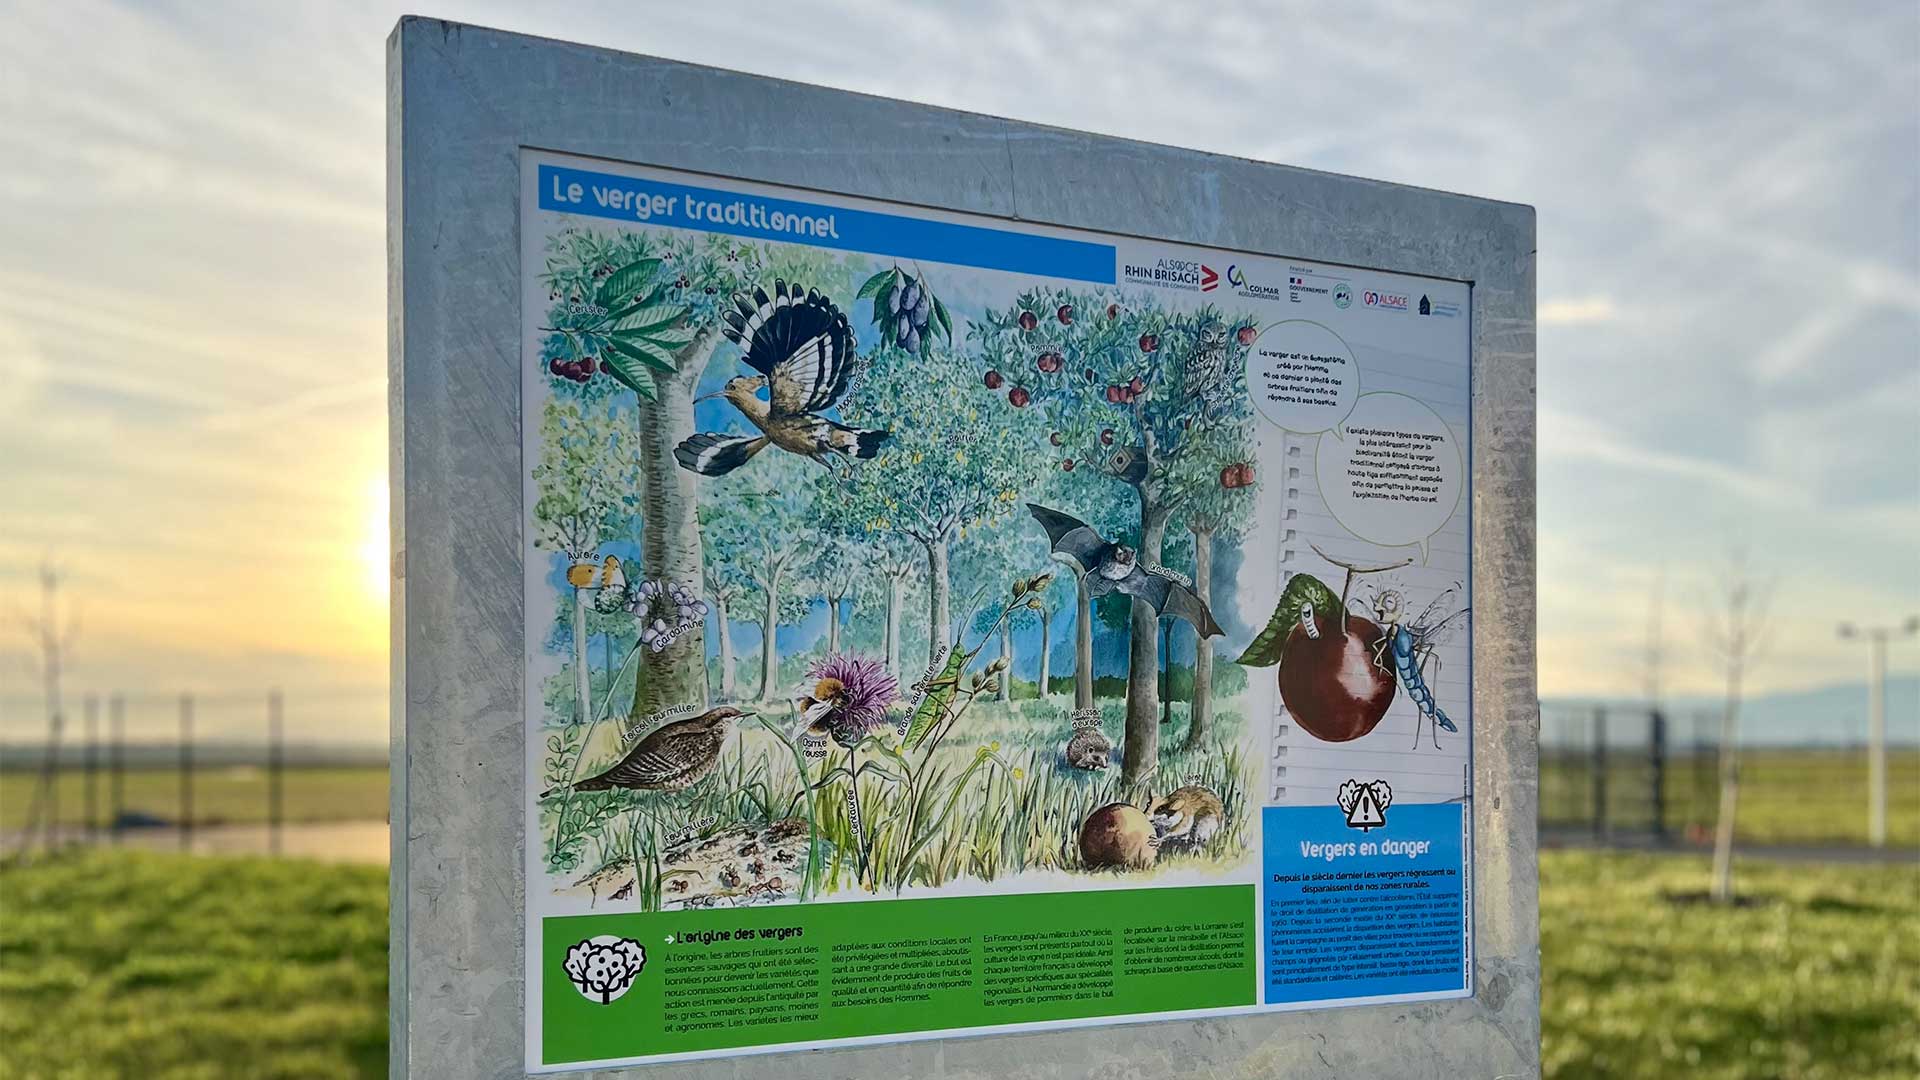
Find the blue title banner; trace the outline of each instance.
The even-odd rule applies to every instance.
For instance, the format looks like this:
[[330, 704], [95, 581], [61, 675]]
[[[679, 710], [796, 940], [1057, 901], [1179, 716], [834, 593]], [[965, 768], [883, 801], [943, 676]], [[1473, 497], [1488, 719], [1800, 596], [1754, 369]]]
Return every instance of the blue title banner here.
[[546, 210], [874, 254], [1106, 284], [1115, 281], [1115, 249], [1109, 245], [640, 179], [543, 164], [538, 170], [539, 208]]
[[1469, 986], [1464, 806], [1460, 803], [1392, 805], [1388, 795], [1346, 814], [1339, 807], [1295, 806], [1263, 808], [1263, 869], [1265, 876], [1264, 1001], [1274, 1003], [1411, 994], [1465, 993]]

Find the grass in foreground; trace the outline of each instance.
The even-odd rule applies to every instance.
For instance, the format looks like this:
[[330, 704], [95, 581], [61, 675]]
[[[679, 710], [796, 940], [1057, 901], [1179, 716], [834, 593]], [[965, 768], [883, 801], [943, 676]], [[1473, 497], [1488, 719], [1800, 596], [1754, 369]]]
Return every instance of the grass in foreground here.
[[228, 1077], [329, 1080], [386, 1074], [386, 877], [382, 869], [259, 859], [212, 859], [79, 849], [32, 865], [0, 864], [0, 1076], [12, 1078], [187, 1078]]
[[1738, 863], [1736, 887], [1750, 905], [1731, 910], [1674, 899], [1705, 890], [1709, 875], [1706, 859], [1550, 851], [1541, 859], [1544, 1055], [1546, 1077], [1630, 1079], [1634, 1078], [1864, 1080], [1920, 1076], [1920, 867]]
[[[0, 1076], [21, 1078], [112, 1077], [352, 1078], [382, 1076], [385, 1064], [385, 889], [378, 869], [100, 851], [75, 853], [30, 866], [0, 863]], [[1756, 904], [1736, 911], [1672, 903], [1666, 897], [1705, 887], [1705, 860], [1550, 851], [1542, 859], [1545, 1074], [1557, 1080], [1688, 1077], [1709, 1080], [1865, 1080], [1914, 1076], [1920, 1066], [1920, 868], [1743, 863], [1739, 883]]]

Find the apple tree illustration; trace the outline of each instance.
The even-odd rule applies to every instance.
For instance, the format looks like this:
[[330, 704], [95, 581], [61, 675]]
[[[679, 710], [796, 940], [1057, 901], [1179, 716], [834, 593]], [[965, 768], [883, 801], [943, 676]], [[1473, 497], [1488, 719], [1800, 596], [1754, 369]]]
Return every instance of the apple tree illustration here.
[[1019, 496], [1039, 468], [1031, 449], [1009, 421], [973, 396], [975, 373], [970, 359], [941, 344], [913, 352], [892, 346], [872, 352], [861, 381], [841, 404], [845, 421], [856, 426], [886, 426], [892, 433], [876, 457], [846, 477], [839, 504], [849, 524], [877, 533], [894, 533], [910, 539], [920, 550], [925, 561], [929, 662], [936, 662], [953, 641], [953, 547], [969, 530], [988, 526], [1019, 511]]
[[[643, 231], [603, 231], [576, 227], [563, 230], [549, 242], [543, 279], [551, 291], [540, 361], [558, 388], [574, 385], [587, 394], [631, 394], [641, 481], [641, 549], [645, 577], [696, 586], [703, 582], [699, 477], [677, 465], [672, 450], [694, 432], [693, 396], [710, 363], [727, 360], [720, 313], [736, 294], [779, 278], [811, 283], [825, 280], [827, 262], [819, 252], [789, 245], [763, 245], [712, 234], [675, 234], [666, 238]], [[661, 650], [642, 650], [630, 714], [637, 719], [666, 706], [707, 701], [705, 628], [696, 627]]]
[[[1045, 287], [1024, 293], [1010, 308], [990, 312], [970, 329], [982, 357], [969, 392], [992, 412], [1019, 420], [1030, 434], [1022, 441], [1063, 461], [1070, 457], [1109, 481], [1116, 501], [1131, 495], [1138, 513], [1138, 556], [1148, 565], [1160, 564], [1169, 524], [1199, 495], [1250, 475], [1251, 410], [1244, 387], [1244, 359], [1259, 329], [1248, 319], [1207, 307], [1191, 312], [1169, 312], [1142, 298], [1123, 298], [1081, 290]], [[1158, 612], [1142, 599], [1131, 600], [1123, 783], [1139, 783], [1158, 762], [1159, 658]]]

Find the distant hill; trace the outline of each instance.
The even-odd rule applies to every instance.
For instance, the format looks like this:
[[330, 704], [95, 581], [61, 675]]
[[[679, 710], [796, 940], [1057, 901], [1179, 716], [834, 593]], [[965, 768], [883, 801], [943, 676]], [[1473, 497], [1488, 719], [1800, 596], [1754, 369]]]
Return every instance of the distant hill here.
[[[1868, 691], [1864, 680], [1751, 697], [1743, 701], [1739, 724], [1743, 746], [1819, 746], [1860, 745], [1866, 741], [1868, 720]], [[1886, 713], [1889, 746], [1920, 747], [1920, 676], [1905, 675], [1888, 678]], [[1638, 723], [1625, 717], [1645, 709], [1642, 700], [1542, 699], [1544, 736], [1551, 741], [1562, 718], [1580, 718], [1599, 704], [1621, 711], [1621, 721], [1610, 721], [1609, 742], [1622, 738], [1622, 727], [1633, 738], [1644, 737]], [[1665, 704], [1674, 741], [1691, 740], [1697, 716], [1708, 736], [1717, 731], [1722, 699], [1709, 695], [1670, 698]]]

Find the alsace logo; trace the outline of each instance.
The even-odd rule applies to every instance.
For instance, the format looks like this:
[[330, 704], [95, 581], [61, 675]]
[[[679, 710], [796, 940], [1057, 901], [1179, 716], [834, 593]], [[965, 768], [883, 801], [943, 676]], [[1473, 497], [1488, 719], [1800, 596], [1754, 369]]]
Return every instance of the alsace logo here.
[[1197, 261], [1161, 258], [1151, 265], [1123, 264], [1123, 275], [1126, 283], [1189, 291], [1211, 291], [1218, 287], [1219, 274], [1211, 268]]
[[1246, 298], [1266, 300], [1280, 300], [1280, 291], [1277, 287], [1269, 285], [1258, 285], [1251, 283], [1236, 264], [1229, 267], [1227, 274], [1228, 281], [1234, 288], [1237, 294]]
[[1385, 812], [1391, 804], [1393, 796], [1390, 786], [1383, 780], [1376, 779], [1367, 784], [1350, 778], [1341, 784], [1337, 793], [1337, 803], [1345, 814], [1347, 826], [1366, 832], [1386, 824]]
[[1403, 294], [1382, 293], [1370, 290], [1362, 293], [1362, 300], [1364, 305], [1384, 310], [1404, 312], [1409, 308], [1409, 298]]

